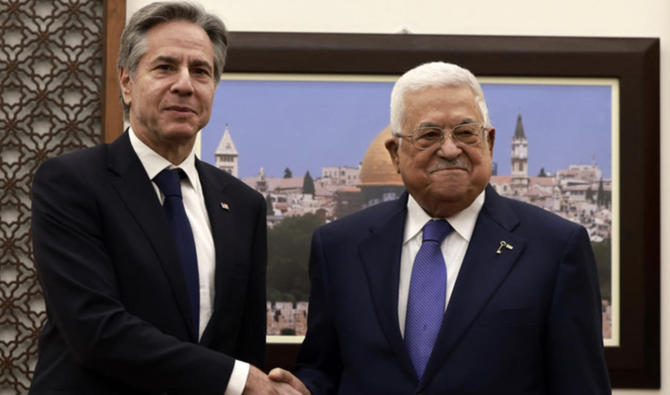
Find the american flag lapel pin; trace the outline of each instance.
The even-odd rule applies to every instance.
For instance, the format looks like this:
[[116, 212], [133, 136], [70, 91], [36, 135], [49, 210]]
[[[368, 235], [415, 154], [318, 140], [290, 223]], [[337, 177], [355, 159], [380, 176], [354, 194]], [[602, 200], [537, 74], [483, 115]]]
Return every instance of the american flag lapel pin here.
[[224, 202], [221, 202], [220, 204], [221, 208], [227, 211], [229, 211], [230, 208], [228, 204]]

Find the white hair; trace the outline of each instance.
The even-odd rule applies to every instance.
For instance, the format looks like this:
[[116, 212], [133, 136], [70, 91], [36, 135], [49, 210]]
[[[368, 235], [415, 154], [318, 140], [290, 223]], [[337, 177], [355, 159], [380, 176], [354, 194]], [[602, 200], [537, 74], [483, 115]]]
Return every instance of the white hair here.
[[474, 75], [468, 70], [457, 65], [443, 62], [430, 62], [418, 66], [408, 71], [397, 80], [394, 86], [391, 94], [390, 113], [390, 128], [393, 135], [396, 136], [402, 133], [402, 126], [405, 116], [404, 112], [405, 108], [405, 101], [407, 93], [430, 87], [438, 87], [451, 86], [458, 87], [465, 86], [471, 89], [475, 97], [475, 101], [480, 109], [485, 127], [490, 127], [490, 121], [487, 107], [481, 87]]

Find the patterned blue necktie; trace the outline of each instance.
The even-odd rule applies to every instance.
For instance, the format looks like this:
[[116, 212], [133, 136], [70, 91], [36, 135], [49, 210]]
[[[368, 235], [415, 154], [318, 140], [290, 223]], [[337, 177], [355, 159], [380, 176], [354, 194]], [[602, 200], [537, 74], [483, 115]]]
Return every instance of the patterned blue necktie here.
[[446, 292], [446, 271], [445, 262], [441, 251], [440, 244], [452, 229], [448, 222], [441, 220], [437, 221], [429, 221], [423, 228], [423, 242], [416, 256], [412, 270], [406, 315], [405, 338], [405, 343], [416, 372], [420, 379], [422, 376], [432, 351], [441, 324], [444, 311]]
[[163, 207], [166, 216], [181, 259], [184, 274], [192, 312], [196, 337], [198, 336], [199, 330], [199, 280], [196, 251], [194, 239], [189, 221], [186, 214], [182, 198], [180, 182], [180, 178], [185, 175], [182, 170], [171, 170], [166, 168], [157, 175], [153, 179], [165, 196]]

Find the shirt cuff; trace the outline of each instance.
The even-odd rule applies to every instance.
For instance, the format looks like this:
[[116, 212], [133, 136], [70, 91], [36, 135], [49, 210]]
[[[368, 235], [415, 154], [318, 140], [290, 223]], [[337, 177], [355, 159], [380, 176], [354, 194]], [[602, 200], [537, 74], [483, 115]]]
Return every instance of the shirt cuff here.
[[224, 395], [241, 395], [244, 389], [248, 375], [250, 366], [248, 363], [238, 360], [236, 360]]

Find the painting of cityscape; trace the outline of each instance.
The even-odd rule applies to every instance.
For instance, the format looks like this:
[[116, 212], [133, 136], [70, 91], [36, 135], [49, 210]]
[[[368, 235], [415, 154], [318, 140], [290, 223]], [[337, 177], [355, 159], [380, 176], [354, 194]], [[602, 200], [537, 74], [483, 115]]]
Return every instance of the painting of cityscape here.
[[[389, 135], [389, 98], [395, 76], [381, 77], [360, 76], [346, 77], [319, 76], [235, 75], [225, 74], [217, 89], [211, 121], [202, 131], [200, 157], [239, 178], [265, 196], [268, 209], [267, 333], [270, 341], [300, 341], [305, 332], [309, 293], [308, 262], [311, 234], [316, 227], [366, 207], [398, 197], [403, 190], [400, 178], [394, 171], [383, 144]], [[603, 334], [607, 345], [618, 345], [618, 255], [612, 246], [618, 245], [617, 189], [618, 86], [615, 80], [485, 79], [481, 80], [496, 134], [491, 184], [499, 194], [534, 204], [584, 226], [589, 232], [599, 270], [603, 312]]]

